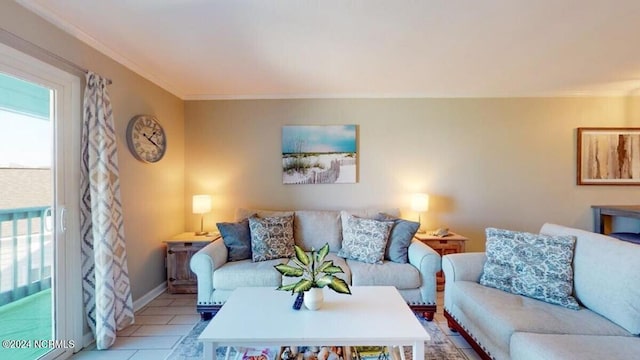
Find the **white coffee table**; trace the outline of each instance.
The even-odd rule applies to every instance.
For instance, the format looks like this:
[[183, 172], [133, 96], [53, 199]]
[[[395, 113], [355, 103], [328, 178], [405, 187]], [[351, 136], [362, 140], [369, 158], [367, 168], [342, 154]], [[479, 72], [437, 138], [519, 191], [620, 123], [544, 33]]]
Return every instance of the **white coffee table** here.
[[431, 339], [395, 287], [381, 286], [365, 286], [363, 287], [351, 287], [352, 295], [338, 294], [327, 288], [324, 289], [325, 302], [320, 310], [314, 311], [307, 310], [304, 306], [299, 310], [293, 310], [292, 305], [295, 299], [290, 292], [279, 291], [269, 287], [257, 287], [237, 288], [198, 338], [204, 344], [204, 359], [215, 359], [215, 351], [218, 346], [248, 347], [311, 346], [333, 345], [340, 346], [371, 346], [375, 345], [396, 346], [413, 346], [413, 360], [424, 360], [424, 342]]

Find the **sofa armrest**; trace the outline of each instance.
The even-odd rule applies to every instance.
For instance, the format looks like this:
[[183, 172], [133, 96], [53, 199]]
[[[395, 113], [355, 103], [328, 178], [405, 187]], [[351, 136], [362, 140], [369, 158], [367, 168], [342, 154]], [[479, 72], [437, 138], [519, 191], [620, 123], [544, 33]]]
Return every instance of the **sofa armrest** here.
[[436, 277], [436, 273], [441, 270], [441, 257], [435, 250], [418, 240], [413, 239], [408, 249], [408, 253], [409, 263], [417, 268], [420, 273], [422, 282], [420, 288], [422, 300], [425, 304], [436, 304], [437, 296]]
[[227, 261], [228, 253], [227, 249], [222, 240], [216, 240], [193, 255], [190, 261], [190, 267], [197, 277], [197, 304], [207, 304], [211, 303], [214, 289], [213, 284], [214, 271], [224, 265]]
[[442, 267], [445, 277], [444, 307], [446, 311], [451, 311], [455, 306], [458, 297], [466, 296], [458, 291], [455, 283], [465, 281], [478, 283], [480, 279], [486, 259], [485, 252], [476, 252], [474, 253], [458, 253], [445, 255], [442, 260]]
[[445, 255], [442, 260], [442, 267], [445, 277], [445, 289], [449, 282], [462, 281], [466, 281], [479, 282], [483, 270], [484, 264], [486, 260], [486, 256], [484, 252], [477, 252], [473, 253], [461, 253]]

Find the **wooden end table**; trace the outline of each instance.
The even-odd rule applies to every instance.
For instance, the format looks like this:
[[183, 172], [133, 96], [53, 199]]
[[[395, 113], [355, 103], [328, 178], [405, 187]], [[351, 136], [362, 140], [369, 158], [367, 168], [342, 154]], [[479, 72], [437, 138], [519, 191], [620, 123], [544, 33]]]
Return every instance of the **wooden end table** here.
[[[449, 236], [441, 237], [431, 235], [427, 232], [425, 233], [416, 233], [415, 238], [432, 248], [441, 256], [452, 254], [465, 252], [465, 243], [469, 239], [457, 233], [449, 232]], [[436, 276], [437, 284], [437, 291], [443, 291], [445, 286], [445, 280], [443, 271], [439, 271]]]
[[618, 205], [592, 205], [594, 220], [594, 232], [604, 234], [608, 234], [612, 232], [612, 217], [624, 217], [640, 219], [640, 205], [626, 205], [622, 206]]
[[166, 245], [166, 259], [167, 281], [168, 292], [186, 294], [197, 293], [197, 277], [190, 269], [190, 259], [195, 253], [210, 243], [220, 238], [219, 233], [213, 233], [203, 236], [198, 236], [191, 232], [186, 232], [175, 236], [168, 240], [163, 241]]

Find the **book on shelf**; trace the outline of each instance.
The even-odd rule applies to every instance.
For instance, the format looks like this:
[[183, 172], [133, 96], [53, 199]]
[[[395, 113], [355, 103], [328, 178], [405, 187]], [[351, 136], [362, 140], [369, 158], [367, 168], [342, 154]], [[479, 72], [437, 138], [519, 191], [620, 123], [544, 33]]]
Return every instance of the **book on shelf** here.
[[281, 347], [278, 357], [278, 360], [347, 360], [351, 358], [348, 351], [348, 347], [340, 346], [330, 346], [285, 346]]
[[402, 349], [398, 346], [394, 346], [390, 348], [386, 346], [352, 346], [349, 351], [350, 355], [350, 359], [355, 360], [399, 360], [403, 359], [400, 353]]
[[239, 356], [241, 353], [241, 360], [275, 360], [278, 353], [278, 348], [266, 348], [243, 348], [238, 350]]

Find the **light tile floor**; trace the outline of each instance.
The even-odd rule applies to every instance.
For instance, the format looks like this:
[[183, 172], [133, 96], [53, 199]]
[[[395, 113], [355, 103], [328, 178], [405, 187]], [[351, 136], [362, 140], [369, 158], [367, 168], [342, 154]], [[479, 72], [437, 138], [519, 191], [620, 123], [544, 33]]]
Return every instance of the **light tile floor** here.
[[199, 321], [200, 317], [195, 308], [196, 300], [196, 295], [186, 294], [173, 294], [163, 293], [136, 313], [135, 324], [128, 327], [118, 333], [118, 337], [114, 345], [108, 350], [97, 350], [94, 345], [74, 355], [71, 360], [142, 360], [146, 359], [159, 360], [163, 359], [171, 353], [173, 347], [181, 340], [183, 336], [188, 334], [195, 324]]
[[[164, 293], [136, 313], [135, 324], [119, 332], [116, 342], [109, 350], [96, 350], [94, 345], [74, 355], [71, 360], [158, 360], [163, 359], [171, 353], [173, 347], [179, 343], [183, 336], [187, 335], [200, 318], [195, 309], [196, 295], [172, 294]], [[438, 311], [434, 319], [441, 329], [458, 348], [462, 350], [470, 360], [481, 359], [471, 348], [469, 344], [459, 335], [450, 331], [443, 314], [443, 292], [438, 292]]]

